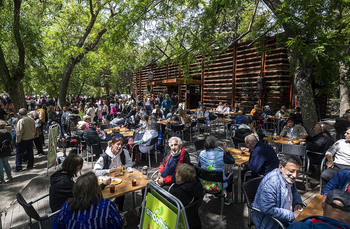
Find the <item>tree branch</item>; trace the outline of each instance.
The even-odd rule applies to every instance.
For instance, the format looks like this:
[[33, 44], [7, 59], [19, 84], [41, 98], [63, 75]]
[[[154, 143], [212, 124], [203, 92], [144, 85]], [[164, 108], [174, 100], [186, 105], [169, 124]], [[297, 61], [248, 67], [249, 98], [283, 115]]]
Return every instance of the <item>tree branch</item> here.
[[89, 0], [90, 13], [92, 17], [94, 16], [93, 11], [93, 7], [92, 0]]
[[248, 30], [232, 42], [228, 47], [231, 48], [232, 44], [233, 45], [244, 37], [250, 32], [251, 32], [251, 27], [254, 21], [254, 20], [256, 13], [258, 7], [259, 1], [257, 1], [255, 7], [250, 23], [248, 27]]
[[86, 39], [90, 33], [93, 27], [99, 13], [99, 9], [96, 9], [95, 13], [93, 13], [88, 26], [87, 27], [84, 33], [81, 38], [80, 38], [78, 43], [77, 45], [78, 47], [82, 47]]
[[15, 74], [15, 77], [18, 77], [23, 78], [24, 76], [23, 71], [24, 73], [25, 55], [25, 50], [22, 39], [21, 40], [20, 29], [20, 16], [21, 0], [14, 0], [14, 23], [13, 27], [14, 31], [14, 35], [18, 50], [18, 61]]
[[168, 59], [170, 57], [162, 50], [156, 45], [156, 48], [163, 53], [163, 55], [167, 56]]

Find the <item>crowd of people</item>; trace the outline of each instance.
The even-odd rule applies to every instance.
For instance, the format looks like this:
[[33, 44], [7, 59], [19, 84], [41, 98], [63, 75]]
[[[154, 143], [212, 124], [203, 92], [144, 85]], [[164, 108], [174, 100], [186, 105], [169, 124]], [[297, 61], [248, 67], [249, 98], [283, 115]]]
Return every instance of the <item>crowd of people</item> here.
[[[147, 145], [154, 139], [159, 137], [162, 131], [157, 122], [159, 118], [179, 121], [179, 125], [183, 125], [185, 130], [190, 129], [192, 119], [202, 117], [209, 123], [211, 112], [200, 103], [195, 115], [182, 109], [176, 93], [171, 96], [167, 94], [146, 96], [143, 100], [138, 96], [123, 97], [119, 96], [102, 98], [70, 97], [61, 110], [55, 101], [45, 98], [28, 98], [28, 107], [9, 114], [0, 111], [0, 133], [1, 152], [0, 161], [0, 182], [5, 184], [4, 169], [7, 176], [6, 180], [13, 180], [12, 173], [23, 171], [22, 161], [27, 161], [27, 171], [34, 167], [34, 143], [37, 154], [44, 155], [45, 141], [44, 137], [51, 125], [58, 126], [61, 138], [86, 138], [93, 144], [92, 149], [87, 149], [95, 154], [93, 171], [81, 175], [85, 159], [74, 153], [66, 156], [60, 169], [50, 177], [50, 188], [49, 201], [52, 212], [59, 211], [55, 220], [53, 228], [122, 228], [123, 220], [120, 213], [124, 211], [125, 196], [121, 196], [111, 201], [103, 198], [102, 192], [112, 179], [106, 179], [99, 185], [96, 177], [116, 172], [122, 167], [127, 168], [132, 167], [141, 159], [136, 155], [145, 155], [149, 152]], [[238, 179], [245, 181], [258, 177], [263, 177], [254, 199], [253, 207], [260, 210], [252, 212], [252, 218], [256, 228], [279, 228], [273, 217], [291, 228], [333, 228], [349, 228], [350, 219], [350, 128], [344, 132], [344, 139], [340, 139], [335, 142], [324, 123], [317, 123], [314, 128], [314, 136], [308, 135], [303, 125], [302, 116], [299, 107], [292, 116], [283, 105], [274, 115], [268, 104], [262, 108], [257, 105], [247, 114], [242, 105], [238, 103], [231, 109], [227, 104], [219, 103], [216, 112], [221, 114], [235, 112], [230, 128], [235, 130], [235, 136], [241, 138], [246, 147], [241, 148], [242, 152], [250, 152], [249, 161]], [[232, 176], [223, 185], [206, 183], [196, 177], [194, 166], [199, 168], [222, 171], [224, 181], [228, 177], [224, 165], [235, 164], [235, 159], [227, 149], [227, 144], [212, 136], [205, 137], [204, 148], [199, 154], [197, 165], [193, 165], [181, 137], [171, 137], [168, 142], [170, 150], [164, 155], [164, 160], [158, 168], [154, 183], [167, 190], [173, 184], [169, 192], [179, 199], [185, 207], [203, 198], [204, 190], [216, 196], [223, 188], [226, 193], [224, 202], [227, 206], [233, 203]], [[317, 154], [308, 153], [310, 170], [313, 174], [325, 156], [327, 159], [326, 168], [320, 176], [327, 183], [321, 194], [327, 196], [323, 205], [324, 215], [311, 217], [299, 222], [294, 222], [305, 207], [297, 190], [295, 181], [299, 175], [302, 163], [298, 157], [291, 155], [284, 155], [279, 158], [272, 147], [263, 141], [259, 131], [265, 126], [272, 115], [279, 117], [277, 124], [282, 128], [279, 136], [300, 137], [306, 140], [300, 144], [308, 150]], [[133, 136], [127, 139], [120, 133], [105, 134], [102, 126], [107, 124], [113, 127], [124, 127], [134, 130]], [[195, 214], [188, 219], [190, 228], [202, 228], [199, 215]], [[15, 153], [16, 157], [16, 167], [11, 171], [7, 158]], [[350, 117], [347, 112], [335, 122], [345, 123]], [[103, 151], [101, 144], [104, 140], [108, 147]], [[6, 130], [5, 126], [11, 126], [11, 133]], [[131, 154], [132, 148], [137, 153]], [[7, 122], [3, 121], [8, 115]]]

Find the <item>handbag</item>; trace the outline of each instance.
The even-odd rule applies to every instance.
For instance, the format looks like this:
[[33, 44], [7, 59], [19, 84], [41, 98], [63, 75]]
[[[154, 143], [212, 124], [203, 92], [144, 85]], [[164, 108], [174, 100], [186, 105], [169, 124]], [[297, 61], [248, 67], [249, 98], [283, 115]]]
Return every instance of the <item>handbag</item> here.
[[[221, 192], [221, 188], [222, 189], [218, 182], [203, 180], [202, 179], [202, 183], [201, 181], [203, 187], [206, 191], [206, 192], [214, 194]], [[214, 170], [214, 169], [213, 165], [219, 153], [220, 152], [218, 152], [215, 157], [213, 162], [210, 164], [208, 156], [208, 154], [207, 153], [207, 158], [209, 166], [206, 168], [209, 170]]]

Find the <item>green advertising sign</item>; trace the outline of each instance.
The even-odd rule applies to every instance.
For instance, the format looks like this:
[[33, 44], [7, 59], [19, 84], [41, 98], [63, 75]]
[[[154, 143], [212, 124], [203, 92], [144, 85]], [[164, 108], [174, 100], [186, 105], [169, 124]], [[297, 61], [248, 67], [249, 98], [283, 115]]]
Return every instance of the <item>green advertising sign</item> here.
[[147, 199], [144, 214], [142, 229], [175, 229], [176, 225], [177, 215], [169, 208], [166, 205], [156, 198], [150, 193], [147, 194]]
[[48, 165], [47, 169], [48, 169], [53, 166], [56, 165], [56, 157], [57, 143], [58, 131], [58, 127], [56, 126], [57, 127], [49, 128], [49, 138], [48, 155]]

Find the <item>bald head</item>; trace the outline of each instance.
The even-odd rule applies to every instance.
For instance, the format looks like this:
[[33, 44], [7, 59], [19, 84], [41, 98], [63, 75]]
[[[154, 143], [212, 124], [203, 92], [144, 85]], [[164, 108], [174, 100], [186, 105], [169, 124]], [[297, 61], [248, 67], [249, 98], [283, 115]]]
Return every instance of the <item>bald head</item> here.
[[258, 140], [255, 135], [251, 134], [245, 137], [245, 142], [246, 146], [250, 149], [253, 149], [255, 145], [258, 141]]
[[317, 134], [321, 133], [328, 130], [327, 129], [327, 128], [325, 124], [321, 123], [317, 123], [314, 128], [315, 134]]
[[19, 108], [19, 114], [22, 116], [27, 114], [27, 110], [25, 108], [21, 108], [20, 110]]

